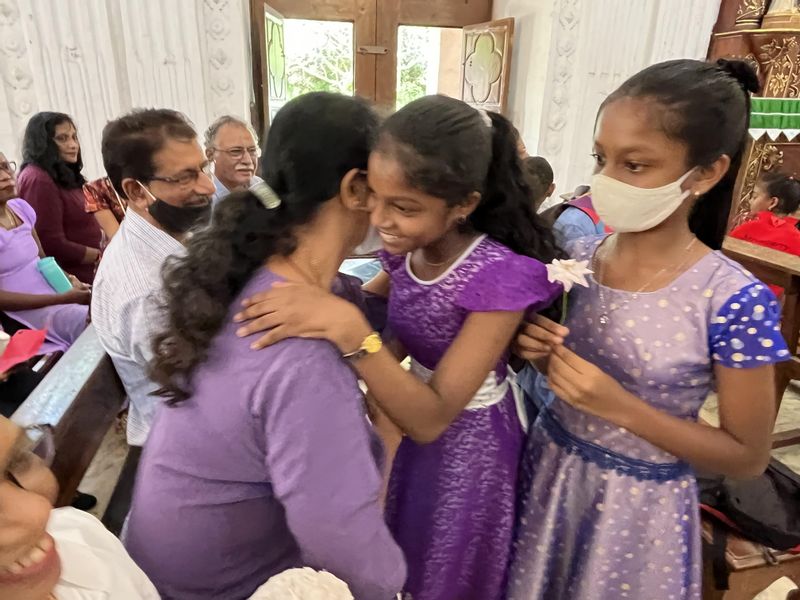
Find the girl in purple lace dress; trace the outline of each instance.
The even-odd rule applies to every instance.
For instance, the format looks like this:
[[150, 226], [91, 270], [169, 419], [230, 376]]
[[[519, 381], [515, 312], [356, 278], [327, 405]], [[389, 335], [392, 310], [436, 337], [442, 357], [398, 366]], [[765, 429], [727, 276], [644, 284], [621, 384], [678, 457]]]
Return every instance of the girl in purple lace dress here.
[[[774, 413], [773, 363], [786, 359], [788, 351], [779, 331], [780, 308], [768, 288], [719, 252], [748, 126], [750, 92], [757, 88], [756, 76], [745, 63], [680, 60], [655, 65], [634, 76], [604, 102], [599, 113], [594, 140], [597, 168], [592, 184], [594, 207], [616, 234], [603, 238], [582, 238], [569, 250], [574, 258], [591, 262], [594, 273], [589, 286], [572, 293], [566, 328], [538, 317], [519, 343], [548, 378], [541, 388], [548, 398], [529, 434], [520, 485], [524, 493], [507, 596], [514, 600], [577, 598], [584, 600], [632, 599], [699, 600], [701, 593], [700, 519], [692, 467], [745, 478], [761, 473], [767, 464]], [[714, 387], [719, 397], [721, 428], [712, 428], [696, 422], [701, 405]]]
[[[387, 493], [387, 520], [406, 556], [409, 574], [404, 593], [415, 600], [500, 600], [503, 592], [511, 547], [518, 466], [524, 435], [516, 394], [507, 369], [508, 347], [526, 311], [547, 307], [561, 292], [560, 286], [548, 283], [544, 264], [556, 256], [552, 235], [528, 209], [530, 191], [523, 177], [511, 124], [501, 115], [482, 113], [457, 100], [438, 96], [414, 101], [387, 120], [369, 162], [368, 179], [372, 192], [371, 221], [383, 239], [383, 273], [366, 286], [389, 297], [388, 326], [394, 336], [394, 356], [385, 349], [353, 362], [377, 404], [406, 435], [397, 449]], [[347, 302], [307, 290], [296, 293], [285, 287], [267, 294], [269, 298], [254, 314], [270, 313], [270, 322], [285, 335], [303, 334], [332, 339], [344, 353], [354, 351], [371, 330], [363, 315]], [[396, 358], [410, 356], [413, 375], [402, 369]]]

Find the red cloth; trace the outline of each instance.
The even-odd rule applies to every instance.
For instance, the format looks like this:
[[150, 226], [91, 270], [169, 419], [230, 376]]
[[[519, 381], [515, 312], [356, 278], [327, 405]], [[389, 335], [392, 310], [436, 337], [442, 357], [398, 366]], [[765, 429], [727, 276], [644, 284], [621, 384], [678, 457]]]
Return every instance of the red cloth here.
[[[731, 237], [800, 257], [800, 232], [797, 228], [798, 220], [792, 217], [779, 217], [769, 211], [759, 212], [755, 218], [733, 229], [730, 233]], [[783, 289], [777, 286], [769, 285], [770, 289], [780, 298], [783, 294]]]
[[737, 227], [731, 231], [730, 236], [739, 239], [755, 244], [797, 256], [800, 256], [800, 232], [797, 228], [798, 220], [792, 217], [779, 217], [769, 211], [764, 211], [758, 214], [756, 218]]
[[45, 340], [46, 330], [18, 330], [11, 338], [5, 350], [0, 358], [0, 373], [7, 372], [13, 367], [26, 361], [37, 355]]

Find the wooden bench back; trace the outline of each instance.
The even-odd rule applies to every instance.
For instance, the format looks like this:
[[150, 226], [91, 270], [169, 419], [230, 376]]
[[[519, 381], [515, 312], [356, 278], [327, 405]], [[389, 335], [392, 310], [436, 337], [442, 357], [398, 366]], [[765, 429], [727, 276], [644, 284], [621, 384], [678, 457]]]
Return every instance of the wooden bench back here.
[[54, 426], [56, 453], [52, 469], [60, 485], [60, 491], [57, 506], [69, 505], [79, 484], [102, 441], [124, 403], [126, 393], [111, 361], [102, 348], [91, 324], [55, 365], [11, 418], [20, 425], [49, 424]]

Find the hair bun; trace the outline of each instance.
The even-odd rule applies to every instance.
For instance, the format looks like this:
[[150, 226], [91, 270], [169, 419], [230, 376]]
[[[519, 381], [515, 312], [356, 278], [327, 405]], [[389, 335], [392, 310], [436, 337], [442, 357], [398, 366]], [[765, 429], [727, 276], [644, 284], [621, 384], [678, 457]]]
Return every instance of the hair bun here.
[[748, 63], [742, 60], [726, 59], [723, 58], [716, 61], [718, 67], [732, 77], [735, 78], [746, 92], [755, 93], [760, 92], [761, 86], [757, 74], [753, 67]]

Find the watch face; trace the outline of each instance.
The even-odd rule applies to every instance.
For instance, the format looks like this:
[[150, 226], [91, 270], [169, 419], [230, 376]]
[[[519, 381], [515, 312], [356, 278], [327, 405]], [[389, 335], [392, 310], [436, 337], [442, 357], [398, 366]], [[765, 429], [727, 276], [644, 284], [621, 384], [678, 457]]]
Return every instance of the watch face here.
[[378, 352], [382, 346], [382, 342], [381, 338], [377, 335], [370, 335], [365, 339], [363, 347], [365, 351], [371, 354]]

